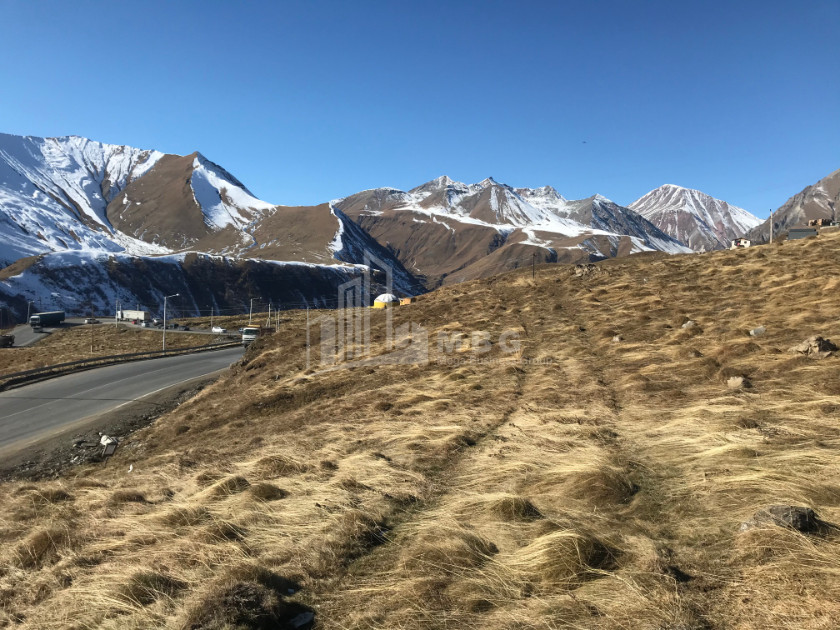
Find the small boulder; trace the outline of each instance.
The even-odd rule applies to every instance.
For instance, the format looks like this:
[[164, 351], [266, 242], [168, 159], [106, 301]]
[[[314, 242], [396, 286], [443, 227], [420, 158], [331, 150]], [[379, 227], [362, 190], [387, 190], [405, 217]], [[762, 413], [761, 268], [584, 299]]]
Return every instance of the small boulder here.
[[731, 376], [727, 381], [727, 386], [731, 389], [739, 389], [743, 388], [750, 387], [750, 383], [745, 377], [741, 376]]
[[750, 336], [758, 336], [764, 334], [766, 331], [766, 327], [762, 326], [760, 326], [750, 330], [749, 333]]
[[792, 529], [804, 533], [812, 533], [818, 531], [823, 524], [813, 509], [801, 506], [779, 505], [773, 505], [759, 511], [749, 520], [741, 524], [740, 530], [745, 531], [757, 527], [772, 525]]
[[616, 335], [612, 338], [612, 342], [615, 343], [621, 342], [623, 339], [624, 338], [620, 335]]
[[694, 327], [695, 325], [696, 327], [696, 322], [692, 320], [688, 320], [682, 324], [681, 328], [685, 329], [689, 329]]
[[826, 357], [838, 350], [838, 347], [830, 341], [820, 336], [812, 336], [798, 345], [791, 347], [789, 351], [804, 354], [809, 356]]

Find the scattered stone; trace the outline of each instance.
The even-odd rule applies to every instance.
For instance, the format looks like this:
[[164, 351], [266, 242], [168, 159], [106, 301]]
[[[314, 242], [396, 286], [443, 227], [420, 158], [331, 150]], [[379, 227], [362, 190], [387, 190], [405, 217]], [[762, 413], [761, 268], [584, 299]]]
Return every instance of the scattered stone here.
[[762, 326], [760, 326], [750, 330], [749, 333], [750, 336], [758, 336], [764, 334], [766, 331], [766, 327]]
[[741, 524], [740, 531], [746, 531], [756, 527], [772, 525], [788, 528], [804, 533], [812, 533], [818, 531], [823, 524], [813, 509], [807, 507], [784, 505], [773, 505], [758, 512], [749, 520]]
[[799, 344], [790, 348], [790, 352], [801, 353], [810, 356], [815, 356], [819, 358], [824, 358], [831, 355], [834, 352], [838, 350], [838, 347], [830, 341], [820, 336], [813, 336]]
[[682, 324], [681, 328], [685, 329], [689, 329], [694, 327], [695, 325], [696, 327], [696, 322], [692, 320], [689, 320]]
[[617, 343], [623, 341], [623, 337], [620, 335], [616, 335], [612, 338], [612, 342], [615, 343]]
[[600, 269], [595, 265], [590, 263], [591, 264], [581, 264], [575, 265], [575, 270], [574, 272], [576, 277], [581, 277], [586, 276], [592, 274], [599, 273]]
[[727, 381], [727, 386], [731, 389], [738, 389], [745, 388], [750, 386], [750, 382], [746, 378], [742, 376], [731, 376]]

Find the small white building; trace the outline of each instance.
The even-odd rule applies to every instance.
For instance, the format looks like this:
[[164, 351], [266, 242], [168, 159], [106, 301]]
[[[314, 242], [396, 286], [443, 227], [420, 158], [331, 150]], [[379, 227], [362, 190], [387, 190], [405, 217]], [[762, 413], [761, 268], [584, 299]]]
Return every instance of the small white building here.
[[744, 238], [737, 238], [732, 240], [730, 249], [747, 248], [751, 246], [751, 240]]

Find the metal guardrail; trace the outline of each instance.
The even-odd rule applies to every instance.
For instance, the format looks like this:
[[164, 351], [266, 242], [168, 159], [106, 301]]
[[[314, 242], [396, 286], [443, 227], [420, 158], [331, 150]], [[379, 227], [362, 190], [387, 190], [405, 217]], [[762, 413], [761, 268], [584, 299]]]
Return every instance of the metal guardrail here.
[[96, 357], [17, 372], [0, 375], [0, 391], [23, 382], [33, 381], [101, 366], [133, 361], [224, 349], [241, 345], [241, 341], [234, 341], [161, 351], [155, 351]]

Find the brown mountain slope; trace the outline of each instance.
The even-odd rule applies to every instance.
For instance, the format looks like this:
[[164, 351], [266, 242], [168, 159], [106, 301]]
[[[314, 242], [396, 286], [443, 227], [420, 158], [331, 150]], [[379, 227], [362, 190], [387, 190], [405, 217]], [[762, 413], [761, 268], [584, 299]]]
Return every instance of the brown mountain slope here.
[[[382, 340], [389, 312], [397, 325], [422, 324], [430, 334], [430, 362], [413, 365], [364, 364], [340, 369], [308, 368], [305, 314], [290, 312], [281, 332], [258, 342], [223, 380], [129, 439], [107, 465], [81, 467], [68, 479], [2, 483], [0, 574], [0, 621], [22, 628], [143, 628], [293, 627], [314, 612], [317, 629], [535, 628], [682, 628], [703, 629], [829, 628], [840, 615], [836, 559], [840, 551], [840, 381], [836, 355], [818, 360], [787, 349], [814, 333], [840, 341], [837, 235], [745, 250], [676, 257], [646, 256], [614, 260], [581, 270], [557, 265], [514, 273], [437, 290], [408, 307], [370, 313], [374, 354], [387, 352]], [[825, 523], [804, 534], [767, 523], [741, 530], [756, 512], [776, 503], [812, 507]], [[732, 376], [746, 377], [748, 386], [728, 387]], [[761, 337], [746, 334], [759, 324], [767, 328]]]
[[[789, 228], [806, 226], [810, 219], [838, 219], [837, 209], [840, 204], [840, 170], [837, 170], [813, 185], [807, 187], [797, 194], [790, 198], [778, 209], [772, 215], [774, 232], [776, 236], [784, 234]], [[770, 217], [765, 222], [749, 232], [746, 236], [758, 242], [768, 242], [770, 234]]]
[[148, 242], [156, 241], [174, 248], [184, 248], [212, 232], [205, 223], [201, 209], [194, 196], [190, 183], [196, 153], [186, 156], [164, 155], [151, 170], [142, 177], [133, 181], [110, 202], [107, 208], [107, 218], [115, 229]]
[[339, 222], [331, 213], [328, 203], [316, 206], [304, 206], [300, 207], [278, 206], [266, 212], [261, 213], [247, 240], [239, 237], [240, 233], [230, 228], [208, 235], [196, 243], [196, 249], [269, 260], [292, 261], [326, 264], [336, 264], [329, 247], [339, 229]]

